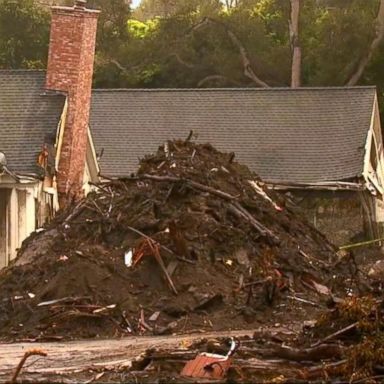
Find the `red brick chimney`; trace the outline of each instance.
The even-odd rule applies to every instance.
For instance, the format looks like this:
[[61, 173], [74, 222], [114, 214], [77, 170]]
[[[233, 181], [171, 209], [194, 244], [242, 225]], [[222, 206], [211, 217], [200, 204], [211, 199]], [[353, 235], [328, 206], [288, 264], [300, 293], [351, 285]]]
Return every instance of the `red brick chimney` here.
[[47, 89], [67, 92], [68, 99], [68, 108], [58, 168], [57, 181], [60, 207], [64, 207], [71, 201], [79, 199], [83, 196], [83, 184], [88, 136], [87, 134], [89, 118], [94, 58], [97, 23], [99, 11], [86, 9], [86, 0], [76, 0], [74, 7], [64, 7], [58, 6], [52, 7], [52, 16], [50, 40], [46, 85]]

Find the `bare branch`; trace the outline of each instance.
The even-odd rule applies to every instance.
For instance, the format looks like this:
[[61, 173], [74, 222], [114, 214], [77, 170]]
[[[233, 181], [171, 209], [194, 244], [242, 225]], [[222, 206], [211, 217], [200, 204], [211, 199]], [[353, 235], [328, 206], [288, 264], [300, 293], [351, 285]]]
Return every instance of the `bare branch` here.
[[204, 17], [202, 21], [197, 24], [193, 27], [192, 26], [192, 31], [195, 31], [209, 24], [213, 24], [221, 26], [226, 32], [228, 36], [232, 42], [238, 49], [242, 60], [244, 71], [244, 75], [252, 80], [256, 85], [267, 88], [270, 86], [259, 78], [256, 74], [253, 69], [246, 49], [234, 32], [229, 29], [228, 26], [223, 23], [208, 17]]
[[14, 374], [13, 374], [11, 379], [10, 382], [12, 384], [17, 382], [17, 378], [25, 363], [28, 358], [35, 355], [46, 357], [47, 355], [47, 353], [41, 350], [37, 349], [32, 349], [30, 350], [25, 352], [24, 356], [23, 356], [15, 370]]
[[172, 53], [169, 57], [175, 57], [178, 62], [179, 63], [184, 66], [190, 69], [191, 69], [195, 67], [195, 65], [186, 61], [181, 58], [179, 54], [175, 52], [176, 53]]
[[234, 80], [222, 75], [211, 75], [207, 76], [198, 82], [197, 87], [201, 87], [208, 82], [216, 80], [222, 80], [233, 84], [239, 86], [243, 86], [242, 84]]
[[128, 69], [120, 64], [120, 62], [114, 59], [111, 59], [110, 62], [111, 63], [115, 65], [115, 66], [123, 72], [128, 72]]
[[347, 84], [349, 86], [353, 86], [357, 84], [361, 77], [366, 67], [371, 60], [376, 50], [380, 45], [384, 37], [384, 0], [381, 0], [377, 16], [375, 21], [376, 27], [376, 35], [372, 42], [366, 55], [362, 57], [358, 65], [357, 69], [350, 79]]
[[127, 66], [122, 65], [121, 62], [115, 59], [107, 57], [97, 57], [96, 59], [96, 63], [100, 66], [105, 65], [112, 64], [118, 68], [121, 71], [127, 74], [131, 71], [133, 71], [139, 69], [143, 64], [143, 62], [140, 62], [140, 64], [133, 65]]

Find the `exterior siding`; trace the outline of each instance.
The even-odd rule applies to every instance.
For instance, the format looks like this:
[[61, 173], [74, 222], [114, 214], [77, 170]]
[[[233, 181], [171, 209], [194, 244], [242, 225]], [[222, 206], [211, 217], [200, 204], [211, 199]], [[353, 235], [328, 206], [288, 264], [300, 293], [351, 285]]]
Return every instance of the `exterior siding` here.
[[333, 243], [338, 246], [345, 245], [358, 240], [369, 240], [377, 236], [377, 226], [374, 219], [373, 201], [372, 196], [367, 192], [345, 191], [305, 191], [301, 190], [288, 192], [288, 196], [295, 205], [298, 211], [317, 229], [324, 234]]

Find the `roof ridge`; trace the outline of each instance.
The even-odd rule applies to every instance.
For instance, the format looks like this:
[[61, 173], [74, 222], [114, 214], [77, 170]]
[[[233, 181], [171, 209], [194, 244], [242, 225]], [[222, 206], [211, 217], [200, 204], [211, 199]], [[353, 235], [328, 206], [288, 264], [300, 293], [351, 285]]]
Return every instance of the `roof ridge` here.
[[16, 72], [20, 73], [21, 72], [26, 72], [30, 73], [35, 72], [46, 72], [46, 70], [44, 69], [0, 69], [0, 73], [5, 72], [12, 72], [12, 73]]
[[213, 92], [224, 91], [261, 92], [266, 92], [289, 91], [293, 92], [308, 91], [323, 91], [338, 90], [342, 91], [349, 90], [376, 90], [378, 86], [374, 85], [370, 85], [368, 86], [349, 86], [343, 87], [339, 86], [331, 87], [302, 87], [298, 88], [282, 87], [260, 88], [253, 87], [235, 88], [93, 88], [91, 92]]

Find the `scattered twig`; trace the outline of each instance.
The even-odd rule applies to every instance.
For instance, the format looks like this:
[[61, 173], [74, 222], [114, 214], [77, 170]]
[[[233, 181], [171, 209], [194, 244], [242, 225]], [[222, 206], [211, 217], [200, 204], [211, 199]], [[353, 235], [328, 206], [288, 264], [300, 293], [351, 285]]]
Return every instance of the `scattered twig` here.
[[181, 261], [185, 262], [189, 264], [193, 264], [192, 265], [196, 264], [196, 262], [192, 260], [190, 260], [181, 256], [177, 256], [176, 254], [176, 258]]
[[345, 333], [352, 329], [356, 328], [359, 323], [360, 322], [356, 322], [352, 324], [351, 324], [344, 328], [338, 331], [331, 334], [311, 345], [311, 347], [314, 347], [332, 339]]
[[154, 244], [154, 243], [149, 240], [148, 242], [150, 246], [154, 256], [162, 270], [173, 292], [174, 292], [177, 296], [178, 292], [175, 286], [171, 277], [168, 272], [166, 267], [165, 266], [162, 258], [160, 254], [159, 250]]
[[269, 279], [260, 279], [255, 281], [242, 284], [242, 287], [247, 287], [257, 285], [263, 284]]
[[324, 266], [329, 268], [330, 266], [331, 265], [327, 263], [320, 259], [315, 258], [311, 256], [310, 256], [301, 249], [299, 247], [299, 253], [309, 261], [309, 264], [312, 268], [317, 270], [317, 268], [310, 262], [313, 261], [317, 263], [321, 264]]
[[139, 326], [140, 326], [145, 329], [150, 331], [151, 333], [153, 330], [153, 328], [146, 323], [144, 314], [144, 310], [142, 308], [140, 312]]
[[318, 304], [311, 301], [294, 296], [287, 295], [286, 297], [289, 299], [303, 303], [311, 305], [316, 307], [320, 306]]
[[278, 241], [278, 237], [270, 230], [264, 226], [258, 221], [244, 208], [237, 202], [232, 203], [234, 204], [229, 204], [229, 208], [230, 212], [234, 214], [236, 216], [246, 221], [252, 225], [261, 235], [265, 236], [269, 236], [275, 240]]
[[63, 225], [67, 224], [67, 223], [79, 215], [85, 207], [86, 205], [85, 201], [80, 201], [75, 207], [72, 211], [63, 222]]

